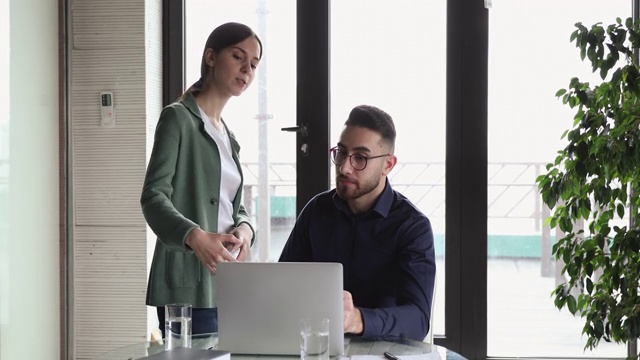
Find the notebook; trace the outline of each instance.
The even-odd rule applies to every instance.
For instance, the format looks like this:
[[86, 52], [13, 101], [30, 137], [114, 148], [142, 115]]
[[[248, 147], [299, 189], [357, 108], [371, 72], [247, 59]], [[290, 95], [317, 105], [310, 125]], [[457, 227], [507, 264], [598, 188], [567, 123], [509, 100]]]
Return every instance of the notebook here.
[[300, 319], [307, 317], [325, 317], [330, 319], [329, 350], [331, 356], [338, 356], [344, 352], [343, 313], [343, 272], [342, 265], [338, 263], [281, 263], [236, 262], [236, 263], [219, 263], [216, 277], [217, 283], [218, 331], [219, 341], [218, 348], [233, 354], [300, 355]]

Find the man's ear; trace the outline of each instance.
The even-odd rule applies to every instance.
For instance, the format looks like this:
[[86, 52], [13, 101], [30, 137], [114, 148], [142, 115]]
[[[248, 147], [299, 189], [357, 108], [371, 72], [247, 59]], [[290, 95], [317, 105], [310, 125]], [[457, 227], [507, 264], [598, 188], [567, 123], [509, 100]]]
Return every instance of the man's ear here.
[[389, 174], [395, 166], [397, 162], [397, 157], [393, 154], [389, 154], [385, 159], [383, 171], [383, 173], [385, 176]]

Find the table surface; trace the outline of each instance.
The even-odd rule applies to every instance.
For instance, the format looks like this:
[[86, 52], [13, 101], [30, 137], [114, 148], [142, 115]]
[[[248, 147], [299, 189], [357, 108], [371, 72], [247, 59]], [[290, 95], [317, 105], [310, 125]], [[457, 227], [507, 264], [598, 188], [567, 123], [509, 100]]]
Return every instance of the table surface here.
[[[363, 360], [384, 359], [382, 354], [387, 351], [397, 356], [402, 360], [429, 360], [433, 359], [460, 360], [465, 358], [443, 347], [413, 340], [396, 338], [364, 339], [356, 337], [346, 337], [345, 342], [345, 354], [340, 359], [332, 357], [337, 360], [353, 358]], [[153, 354], [164, 351], [164, 345], [159, 342], [145, 342], [131, 345], [114, 350], [98, 356], [94, 360], [133, 360]], [[192, 348], [217, 348], [218, 339], [217, 333], [194, 335], [192, 339]], [[250, 360], [258, 358], [271, 360], [278, 359], [299, 359], [298, 355], [288, 356], [256, 355], [241, 355], [231, 354], [232, 360]]]

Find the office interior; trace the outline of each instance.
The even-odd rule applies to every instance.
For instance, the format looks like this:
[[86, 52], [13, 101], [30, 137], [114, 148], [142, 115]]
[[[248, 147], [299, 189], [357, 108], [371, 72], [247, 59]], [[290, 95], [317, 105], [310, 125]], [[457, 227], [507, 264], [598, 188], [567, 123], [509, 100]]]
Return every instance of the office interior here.
[[[147, 277], [155, 239], [140, 213], [139, 198], [155, 124], [163, 106], [175, 98], [190, 83], [185, 74], [185, 29], [189, 0], [0, 0], [0, 196], [0, 360], [27, 359], [89, 359], [118, 347], [146, 340], [155, 326], [154, 311], [144, 305]], [[491, 99], [492, 71], [501, 67], [501, 60], [514, 66], [513, 77], [522, 79], [523, 84], [506, 90], [528, 96], [525, 81], [545, 75], [534, 68], [521, 69], [513, 65], [521, 56], [547, 61], [554, 53], [523, 53], [503, 47], [500, 58], [492, 58], [491, 16], [505, 6], [519, 7], [514, 0], [439, 0], [429, 6], [438, 13], [444, 26], [423, 33], [397, 23], [379, 22], [379, 33], [369, 34], [379, 41], [368, 49], [370, 62], [395, 38], [382, 36], [385, 31], [398, 31], [413, 43], [395, 57], [398, 63], [380, 70], [411, 78], [429, 57], [440, 59], [443, 66], [434, 70], [442, 79], [405, 91], [419, 95], [427, 87], [443, 96], [438, 112], [426, 107], [412, 119], [411, 131], [428, 133], [437, 121], [441, 129], [443, 195], [446, 199], [438, 233], [443, 235], [438, 283], [440, 324], [434, 341], [470, 359], [547, 358], [625, 358], [627, 350], [624, 344], [606, 347], [604, 353], [584, 351], [579, 343], [553, 354], [553, 344], [537, 344], [535, 336], [525, 340], [527, 323], [508, 324], [493, 334], [489, 264], [492, 259], [490, 238], [491, 158], [491, 109], [502, 106], [515, 123], [533, 109], [516, 109], [506, 102]], [[309, 198], [331, 186], [328, 152], [316, 151], [305, 154], [298, 150], [304, 144], [313, 149], [328, 149], [334, 140], [331, 109], [334, 104], [331, 71], [341, 67], [332, 56], [332, 18], [334, 10], [350, 0], [289, 0], [295, 20], [285, 40], [291, 43], [294, 66], [287, 69], [295, 74], [294, 97], [286, 99], [294, 114], [291, 125], [304, 125], [315, 131], [308, 138], [292, 133], [291, 152], [296, 165], [295, 211], [299, 211]], [[537, 1], [524, 1], [540, 14], [589, 8], [594, 14], [612, 7], [612, 1]], [[115, 124], [101, 124], [100, 94], [111, 94], [116, 111]], [[615, 0], [619, 18], [631, 17], [638, 1]], [[491, 343], [510, 343], [520, 333], [520, 341], [536, 344], [529, 353]], [[227, 1], [209, 0], [204, 10], [223, 15]], [[392, 1], [370, 0], [379, 5], [417, 7], [418, 0]], [[507, 276], [496, 286], [509, 295], [509, 288], [524, 280]], [[428, 154], [433, 150], [427, 141], [414, 146], [412, 155]], [[353, 0], [355, 14], [366, 14], [367, 2]], [[277, 53], [269, 51], [267, 42], [266, 59], [272, 68], [279, 61]], [[382, 98], [404, 93], [396, 89], [381, 89]], [[545, 28], [542, 17], [524, 26]], [[554, 315], [540, 327], [557, 328]], [[526, 39], [516, 36], [521, 29], [511, 28], [515, 35], [509, 46]], [[568, 34], [556, 34], [572, 52]], [[349, 63], [347, 74], [358, 71], [359, 63]], [[277, 0], [241, 0], [257, 5]], [[505, 134], [525, 141], [530, 134]], [[615, 21], [611, 17], [596, 19], [584, 21]], [[564, 77], [558, 86], [565, 86], [570, 78]], [[355, 16], [350, 27], [359, 27]]]

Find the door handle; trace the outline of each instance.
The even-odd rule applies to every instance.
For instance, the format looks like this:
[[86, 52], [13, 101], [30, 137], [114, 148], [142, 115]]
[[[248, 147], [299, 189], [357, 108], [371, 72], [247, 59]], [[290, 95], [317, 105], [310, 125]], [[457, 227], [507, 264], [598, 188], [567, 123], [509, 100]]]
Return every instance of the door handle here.
[[[307, 137], [308, 135], [308, 131], [307, 126], [303, 124], [303, 125], [298, 126], [288, 127], [281, 128], [281, 131], [291, 132], [295, 132], [299, 133], [303, 137]], [[308, 144], [304, 142], [301, 146], [300, 150], [303, 156], [307, 156], [308, 154]]]
[[288, 127], [281, 128], [281, 131], [290, 132], [296, 132], [302, 134], [300, 135], [304, 137], [308, 136], [308, 131], [307, 126], [303, 124], [303, 125], [298, 126]]

